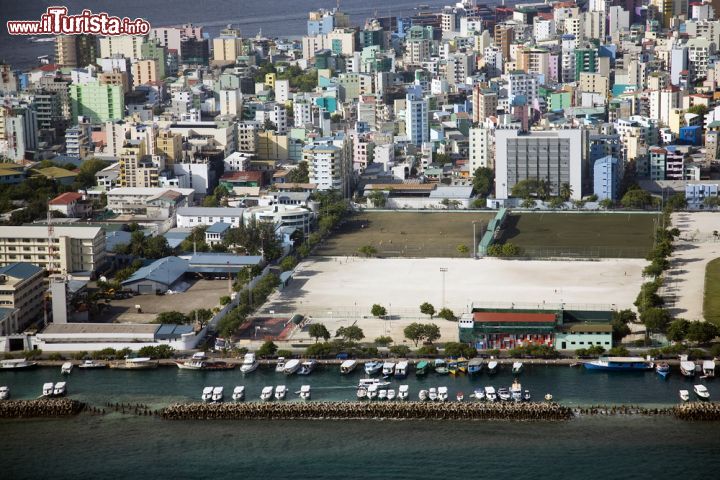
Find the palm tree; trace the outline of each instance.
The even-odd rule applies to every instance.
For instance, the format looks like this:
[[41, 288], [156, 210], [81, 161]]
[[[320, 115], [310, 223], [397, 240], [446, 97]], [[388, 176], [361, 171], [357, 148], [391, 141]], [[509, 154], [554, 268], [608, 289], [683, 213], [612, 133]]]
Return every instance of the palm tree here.
[[537, 196], [542, 200], [546, 200], [549, 196], [551, 192], [552, 188], [548, 181], [545, 179], [541, 179], [538, 181], [537, 192]]
[[563, 183], [560, 187], [559, 191], [559, 195], [564, 201], [568, 201], [571, 197], [573, 193], [573, 192], [572, 188], [569, 183]]

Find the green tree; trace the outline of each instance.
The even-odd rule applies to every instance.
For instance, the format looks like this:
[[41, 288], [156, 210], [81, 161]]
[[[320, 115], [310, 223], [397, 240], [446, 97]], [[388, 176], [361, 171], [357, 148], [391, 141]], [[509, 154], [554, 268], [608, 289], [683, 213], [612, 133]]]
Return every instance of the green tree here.
[[475, 170], [473, 177], [473, 189], [476, 194], [481, 197], [487, 197], [494, 192], [494, 173], [492, 169], [485, 167], [480, 167]]
[[272, 342], [268, 340], [263, 343], [260, 348], [256, 352], [259, 357], [271, 357], [276, 353], [278, 349], [277, 345]]
[[159, 313], [156, 317], [154, 323], [165, 324], [184, 324], [189, 323], [188, 317], [182, 313], [177, 311], [168, 311]]
[[469, 248], [468, 246], [463, 244], [459, 244], [458, 246], [457, 244], [456, 250], [462, 255], [467, 255], [469, 252]]
[[439, 339], [441, 335], [439, 327], [436, 324], [433, 323], [429, 324], [423, 324], [423, 336], [425, 341], [432, 343]]
[[437, 315], [440, 318], [442, 318], [449, 321], [455, 321], [458, 319], [457, 318], [452, 310], [448, 308], [442, 308]]
[[386, 347], [392, 343], [393, 343], [393, 341], [392, 337], [388, 336], [378, 336], [374, 341], [375, 345]]
[[319, 338], [323, 338], [326, 342], [330, 338], [330, 334], [324, 324], [318, 323], [314, 323], [310, 325], [308, 332], [311, 337], [315, 338], [315, 342], [317, 343]]
[[298, 163], [296, 168], [291, 169], [288, 173], [285, 178], [287, 183], [309, 183], [309, 173], [308, 164], [305, 160]]
[[387, 199], [383, 191], [379, 190], [374, 190], [366, 197], [372, 204], [376, 208], [381, 208], [386, 207]]
[[687, 340], [698, 343], [707, 343], [714, 339], [718, 334], [718, 328], [712, 323], [701, 321], [694, 321], [689, 324], [687, 332]]
[[389, 348], [389, 353], [397, 357], [404, 357], [408, 356], [410, 352], [410, 348], [408, 346], [404, 345], [395, 345]]
[[171, 255], [172, 251], [169, 246], [167, 240], [164, 236], [154, 236], [146, 239], [145, 244], [143, 249], [145, 258], [154, 259], [160, 259]]
[[670, 315], [666, 309], [654, 307], [653, 308], [649, 308], [642, 312], [640, 317], [642, 322], [648, 331], [661, 332], [665, 331], [670, 321]]
[[552, 209], [556, 209], [560, 208], [565, 205], [564, 204], [565, 201], [560, 197], [551, 197], [548, 202], [548, 206]]
[[404, 327], [403, 331], [405, 338], [414, 342], [416, 348], [418, 346], [419, 342], [425, 338], [425, 334], [424, 325], [414, 322]]
[[359, 253], [364, 255], [367, 257], [371, 257], [377, 255], [377, 249], [374, 247], [370, 245], [361, 246], [358, 250]]
[[643, 209], [652, 206], [654, 202], [651, 195], [647, 191], [637, 188], [628, 191], [622, 198], [620, 202], [625, 208]]
[[387, 312], [386, 308], [378, 304], [374, 304], [371, 309], [371, 314], [376, 317], [381, 317], [386, 316]]
[[667, 199], [666, 205], [674, 211], [687, 209], [687, 201], [686, 196], [684, 192], [680, 192], [672, 195]]
[[322, 342], [320, 343], [316, 343], [308, 347], [305, 352], [305, 355], [309, 357], [316, 357], [320, 358], [332, 356], [334, 352], [334, 348], [332, 344], [328, 342]]
[[668, 340], [676, 342], [680, 342], [684, 340], [687, 334], [689, 326], [689, 322], [684, 319], [677, 319], [672, 321], [669, 325], [667, 329], [666, 336]]
[[573, 192], [573, 190], [570, 184], [568, 183], [562, 183], [559, 189], [558, 195], [561, 199], [565, 201], [569, 201], [572, 196]]
[[288, 271], [294, 269], [297, 264], [297, 260], [292, 255], [288, 255], [280, 262], [280, 266], [283, 272], [284, 271]]
[[197, 321], [202, 329], [212, 319], [213, 315], [212, 310], [205, 308], [199, 308], [193, 310], [188, 313], [187, 318], [189, 322], [193, 322]]
[[612, 207], [614, 203], [612, 199], [608, 198], [604, 199], [599, 202], [600, 207], [607, 210], [612, 208]]
[[353, 325], [346, 327], [341, 327], [336, 330], [335, 336], [343, 338], [346, 341], [358, 341], [362, 340], [365, 336], [363, 330], [359, 327], [355, 325]]
[[446, 356], [451, 357], [463, 357], [470, 358], [475, 356], [478, 352], [474, 348], [467, 344], [458, 342], [447, 342], [444, 346], [444, 351]]
[[420, 305], [420, 311], [422, 314], [429, 315], [431, 320], [436, 312], [436, 311], [434, 306], [428, 302], [425, 302]]

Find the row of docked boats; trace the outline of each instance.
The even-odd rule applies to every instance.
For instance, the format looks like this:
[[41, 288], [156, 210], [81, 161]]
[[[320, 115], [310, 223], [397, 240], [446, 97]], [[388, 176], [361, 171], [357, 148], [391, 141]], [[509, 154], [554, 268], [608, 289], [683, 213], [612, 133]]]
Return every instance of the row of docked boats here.
[[[586, 370], [597, 371], [609, 371], [618, 372], [655, 370], [662, 378], [666, 378], [671, 372], [671, 366], [666, 362], [660, 362], [656, 363], [649, 357], [601, 357], [596, 360], [583, 363]], [[715, 360], [706, 360], [700, 363], [688, 360], [687, 356], [683, 355], [680, 359], [680, 363], [679, 368], [682, 375], [688, 377], [714, 378], [715, 374], [716, 364]]]
[[48, 382], [43, 384], [42, 391], [42, 397], [60, 397], [66, 395], [67, 389], [66, 382], [58, 382], [56, 383]]
[[[485, 364], [484, 359], [476, 358], [469, 360], [462, 358], [455, 359], [437, 359], [433, 362], [422, 360], [415, 365], [415, 376], [422, 376], [427, 374], [432, 370], [437, 374], [444, 375], [448, 374], [452, 375], [465, 374], [473, 375], [478, 374], [486, 367], [489, 374], [493, 374], [498, 371], [499, 365], [497, 361], [492, 359]], [[396, 363], [392, 361], [370, 361], [365, 363], [364, 368], [366, 375], [374, 375], [380, 373], [386, 378], [393, 377], [402, 379], [407, 377], [411, 368], [411, 363], [402, 359]], [[353, 371], [357, 365], [356, 360], [347, 360], [340, 365], [341, 374], [347, 374]], [[524, 365], [520, 362], [514, 362], [513, 367], [513, 374], [520, 374]]]
[[[269, 401], [273, 399], [280, 401], [285, 400], [288, 393], [288, 388], [284, 385], [279, 385], [274, 387], [270, 386], [264, 386], [259, 397], [263, 401]], [[203, 402], [219, 403], [224, 401], [224, 387], [220, 386], [205, 386], [202, 392], [201, 398]], [[245, 386], [237, 386], [233, 389], [232, 398], [233, 401], [238, 402], [245, 400]], [[309, 400], [311, 396], [311, 389], [310, 385], [302, 385], [300, 390], [295, 393], [303, 400]]]
[[[385, 380], [374, 378], [360, 379], [357, 390], [357, 398], [361, 400], [395, 400], [393, 399], [405, 400], [409, 399], [409, 385], [400, 385], [397, 391], [391, 387], [391, 383]], [[486, 400], [492, 402], [497, 400], [518, 402], [531, 400], [530, 390], [523, 390], [521, 385], [516, 379], [510, 388], [500, 388], [496, 391], [492, 386], [476, 389], [470, 397], [480, 400]], [[435, 401], [444, 402], [448, 400], [448, 390], [446, 386], [440, 386], [420, 390], [417, 397], [421, 401]], [[456, 395], [457, 401], [463, 401], [465, 395], [459, 391]], [[552, 396], [547, 395], [546, 399], [551, 400]]]
[[[705, 401], [710, 400], [710, 395], [709, 391], [706, 386], [701, 384], [696, 384], [698, 385], [694, 385], [693, 390], [698, 399]], [[690, 394], [688, 390], [680, 390], [679, 393], [680, 399], [684, 402], [690, 401]]]

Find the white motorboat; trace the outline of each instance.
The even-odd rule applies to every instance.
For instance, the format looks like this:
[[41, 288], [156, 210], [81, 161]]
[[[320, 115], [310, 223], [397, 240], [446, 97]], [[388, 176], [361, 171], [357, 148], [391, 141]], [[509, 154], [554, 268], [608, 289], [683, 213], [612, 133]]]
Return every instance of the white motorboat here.
[[274, 396], [276, 400], [284, 400], [286, 396], [287, 392], [287, 389], [285, 385], [279, 385], [275, 387]]
[[488, 401], [493, 402], [497, 400], [497, 396], [495, 388], [492, 386], [487, 386], [483, 388], [485, 392], [485, 397]]
[[59, 382], [54, 385], [53, 394], [54, 397], [64, 396], [67, 392], [66, 387], [66, 382]]
[[428, 390], [423, 389], [419, 391], [418, 397], [420, 401], [427, 401], [428, 399]]
[[385, 389], [380, 389], [378, 392], [378, 398], [379, 400], [383, 400], [387, 399], [387, 390]]
[[547, 393], [544, 397], [545, 400], [548, 401], [548, 402], [553, 400], [553, 395], [549, 393]]
[[447, 387], [443, 386], [437, 388], [437, 395], [438, 401], [443, 402], [447, 401], [448, 397], [448, 391]]
[[383, 366], [383, 363], [378, 361], [369, 361], [371, 362], [366, 362], [364, 366], [364, 369], [367, 375], [372, 375], [377, 373], [382, 370]]
[[212, 401], [218, 403], [223, 401], [224, 397], [224, 387], [222, 386], [216, 386], [218, 387], [214, 387], [212, 394]]
[[356, 394], [357, 398], [361, 400], [367, 398], [367, 395], [368, 393], [366, 388], [358, 388]]
[[70, 362], [65, 362], [61, 367], [61, 374], [66, 374], [66, 375], [70, 374], [73, 368], [73, 364]]
[[236, 386], [233, 391], [232, 397], [233, 401], [243, 401], [245, 397], [245, 387], [243, 386]]
[[54, 383], [48, 382], [49, 383], [44, 383], [42, 389], [42, 396], [47, 397], [49, 397], [53, 395], [54, 389]]
[[464, 399], [464, 393], [462, 392], [457, 392], [456, 396], [456, 400], [459, 402], [462, 402]]
[[395, 367], [395, 363], [393, 362], [388, 362], [390, 361], [383, 363], [382, 370], [382, 375], [385, 377], [389, 377], [393, 375]]
[[387, 399], [391, 401], [395, 399], [396, 397], [396, 391], [393, 389], [388, 389], [387, 392]]
[[498, 367], [498, 362], [494, 360], [490, 360], [487, 365], [488, 369], [488, 374], [493, 374], [497, 373]]
[[710, 398], [710, 394], [708, 390], [704, 385], [698, 384], [699, 385], [694, 385], [693, 389], [695, 394], [697, 395], [699, 399], [703, 400], [707, 400]]
[[431, 401], [435, 401], [438, 399], [438, 395], [437, 390], [435, 387], [431, 387], [429, 390], [428, 395], [429, 400]]
[[356, 367], [357, 365], [357, 361], [353, 359], [350, 359], [343, 361], [341, 365], [340, 366], [340, 373], [343, 374], [348, 374], [352, 372]]
[[103, 362], [99, 362], [92, 360], [85, 360], [84, 362], [78, 365], [78, 368], [83, 369], [93, 369], [106, 368], [107, 364]]
[[367, 397], [370, 401], [378, 397], [378, 386], [375, 384], [367, 386]]
[[702, 365], [702, 369], [703, 377], [709, 378], [713, 378], [715, 375], [715, 361], [713, 360], [705, 360]]
[[258, 368], [259, 364], [254, 353], [246, 353], [243, 362], [240, 369], [241, 373], [249, 373], [254, 371]]
[[203, 388], [201, 398], [203, 402], [208, 402], [212, 400], [213, 391], [214, 387], [210, 386], [207, 386]]
[[23, 358], [21, 359], [12, 359], [4, 360], [0, 361], [0, 370], [13, 370], [26, 369], [33, 368], [37, 366], [37, 362], [28, 361]]
[[509, 390], [504, 387], [500, 387], [497, 392], [498, 396], [501, 401], [507, 401], [511, 399], [511, 395]]
[[300, 390], [299, 395], [302, 400], [310, 400], [311, 396], [311, 386], [309, 385], [302, 385]]
[[198, 352], [193, 354], [191, 358], [180, 361], [175, 361], [175, 362], [179, 369], [188, 370], [202, 370], [205, 366], [206, 360], [207, 358], [205, 352]]
[[317, 364], [317, 360], [312, 359], [302, 362], [302, 363], [298, 371], [297, 372], [298, 375], [309, 375], [315, 368]]
[[109, 366], [114, 369], [131, 370], [138, 370], [153, 369], [158, 368], [159, 362], [149, 357], [138, 357], [134, 358], [126, 357], [124, 360], [112, 362]]
[[514, 362], [512, 368], [512, 373], [516, 375], [521, 373], [521, 372], [523, 369], [523, 363], [521, 362]]
[[692, 361], [681, 361], [680, 364], [680, 370], [683, 376], [688, 377], [694, 377], [695, 375], [695, 370], [696, 364]]
[[531, 399], [531, 394], [529, 390], [525, 390], [523, 396], [523, 400], [526, 401], [530, 401]]
[[276, 374], [277, 373], [281, 373], [283, 372], [285, 367], [286, 361], [284, 357], [278, 357], [275, 369]]
[[9, 399], [10, 395], [10, 391], [8, 387], [6, 386], [0, 386], [0, 400], [5, 400]]
[[268, 401], [272, 399], [273, 395], [273, 387], [271, 386], [264, 386], [261, 392], [260, 399], [263, 401]]
[[409, 368], [409, 363], [406, 361], [401, 361], [396, 364], [394, 374], [395, 378], [402, 379], [406, 378], [408, 374]]
[[485, 397], [485, 393], [483, 388], [477, 388], [479, 389], [475, 389], [473, 395], [475, 399], [479, 400], [483, 400]]
[[679, 393], [679, 395], [682, 401], [685, 402], [689, 401], [690, 397], [689, 392], [688, 390], [680, 390]]
[[510, 393], [512, 398], [515, 402], [519, 402], [522, 401], [522, 385], [518, 382], [517, 378], [513, 383], [510, 389]]
[[391, 382], [375, 378], [366, 378], [364, 379], [360, 379], [358, 386], [358, 388], [363, 388], [367, 389], [369, 386], [374, 385], [380, 388], [385, 388], [391, 385]]
[[292, 375], [293, 374], [299, 369], [301, 365], [300, 360], [296, 359], [291, 359], [285, 363], [285, 366], [283, 372], [288, 375]]
[[409, 396], [409, 389], [408, 385], [400, 385], [398, 391], [398, 399], [403, 400], [407, 400]]

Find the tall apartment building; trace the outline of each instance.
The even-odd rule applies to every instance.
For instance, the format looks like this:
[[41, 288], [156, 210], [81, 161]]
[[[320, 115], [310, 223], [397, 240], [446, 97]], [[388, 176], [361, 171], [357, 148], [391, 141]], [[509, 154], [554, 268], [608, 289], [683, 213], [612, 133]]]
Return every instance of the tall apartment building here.
[[346, 197], [350, 196], [353, 166], [352, 161], [353, 155], [351, 138], [341, 132], [334, 137], [317, 138], [303, 148], [303, 160], [307, 162], [309, 169], [309, 182], [317, 184], [319, 190], [336, 190], [340, 192]]
[[[54, 234], [51, 241], [48, 235], [48, 226], [0, 226], [0, 265], [7, 265], [18, 262], [30, 263], [48, 270], [51, 263], [55, 273], [77, 273], [84, 272], [93, 273], [103, 266], [106, 259], [105, 236], [103, 229], [99, 227], [54, 226]], [[49, 252], [52, 245], [52, 256]]]
[[55, 38], [55, 63], [61, 68], [82, 68], [94, 63], [99, 55], [97, 36], [86, 34], [80, 34], [76, 35], [57, 35]]
[[622, 162], [617, 158], [610, 156], [605, 156], [595, 161], [593, 167], [593, 193], [598, 196], [598, 200], [609, 199], [615, 201], [619, 200], [619, 190], [622, 177]]
[[515, 38], [514, 32], [515, 32], [513, 25], [499, 24], [495, 25], [494, 34], [494, 44], [499, 47], [504, 59], [510, 59], [510, 47]]
[[121, 86], [115, 85], [103, 85], [96, 82], [84, 84], [73, 84], [69, 86], [70, 92], [71, 116], [75, 122], [80, 115], [86, 117], [93, 123], [98, 123], [122, 119], [124, 116], [124, 94]]
[[172, 165], [175, 161], [180, 159], [182, 154], [182, 135], [174, 133], [166, 129], [161, 129], [156, 138], [156, 153], [165, 157], [166, 165]]
[[154, 84], [160, 81], [161, 79], [157, 61], [148, 59], [149, 60], [139, 60], [133, 63], [131, 70], [132, 70], [133, 82], [134, 86], [146, 84]]
[[239, 29], [227, 28], [221, 31], [219, 36], [213, 39], [213, 60], [216, 62], [224, 62], [233, 63], [236, 61], [237, 57], [241, 55], [243, 50], [243, 42], [240, 31]]
[[145, 141], [130, 140], [122, 149], [119, 161], [119, 185], [122, 187], [137, 187], [150, 188], [159, 186], [159, 174], [164, 168], [164, 158], [157, 156], [153, 157], [146, 154]]
[[512, 128], [512, 129], [495, 129], [495, 143], [496, 199], [506, 199], [511, 195], [512, 189], [518, 182], [530, 179], [545, 180], [549, 183], [551, 191], [554, 195], [558, 194], [562, 185], [566, 183], [570, 185], [573, 199], [580, 199], [582, 195], [582, 132], [578, 129], [570, 129], [526, 132]]
[[143, 35], [120, 35], [118, 36], [112, 36], [102, 37], [99, 39], [100, 53], [99, 57], [106, 58], [119, 54], [127, 58], [134, 60], [142, 58], [142, 45], [146, 40], [147, 37]]
[[416, 88], [414, 89], [409, 89], [406, 95], [405, 124], [405, 133], [410, 142], [418, 146], [425, 142], [429, 141], [429, 111], [428, 100], [424, 98], [421, 89]]
[[494, 139], [493, 130], [482, 126], [470, 129], [469, 150], [469, 158], [470, 174], [473, 174], [477, 168], [483, 167], [494, 168]]
[[[19, 333], [23, 331], [42, 315], [44, 300], [44, 294], [46, 289], [44, 279], [44, 269], [33, 264], [20, 262], [8, 264], [0, 268], [0, 335], [9, 335]], [[4, 314], [6, 310], [10, 310], [9, 315]]]

